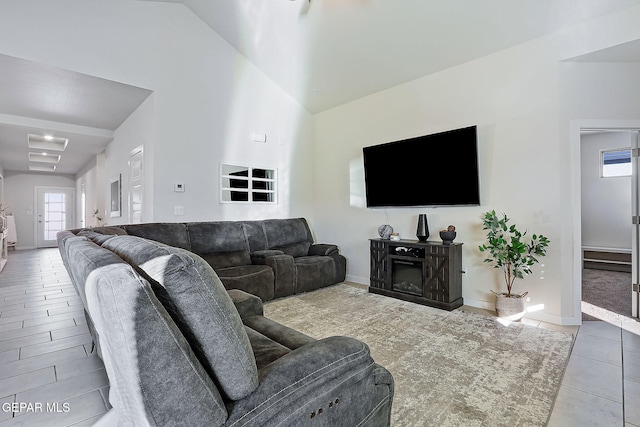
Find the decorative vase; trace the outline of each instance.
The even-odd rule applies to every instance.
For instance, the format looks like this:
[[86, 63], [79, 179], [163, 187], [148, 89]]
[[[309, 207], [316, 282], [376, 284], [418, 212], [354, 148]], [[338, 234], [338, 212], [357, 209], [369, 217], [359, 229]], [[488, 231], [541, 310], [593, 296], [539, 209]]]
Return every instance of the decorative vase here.
[[440, 231], [439, 233], [441, 238], [443, 242], [443, 244], [451, 244], [455, 238], [457, 234], [455, 231]]
[[388, 240], [393, 232], [393, 229], [391, 225], [385, 224], [386, 225], [381, 225], [378, 229], [378, 233], [382, 239]]
[[423, 242], [427, 240], [429, 236], [429, 232], [426, 214], [419, 214], [416, 235], [419, 241]]
[[525, 313], [525, 300], [524, 295], [511, 294], [511, 297], [507, 297], [507, 293], [496, 294], [496, 300], [495, 307], [497, 316], [503, 318], [507, 318], [512, 321], [520, 321], [523, 317]]

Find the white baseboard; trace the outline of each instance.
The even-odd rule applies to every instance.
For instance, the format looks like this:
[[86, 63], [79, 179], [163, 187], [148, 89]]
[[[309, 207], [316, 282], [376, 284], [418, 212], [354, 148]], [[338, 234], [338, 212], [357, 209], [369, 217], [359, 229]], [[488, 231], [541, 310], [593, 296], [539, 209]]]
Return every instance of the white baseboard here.
[[463, 304], [467, 306], [483, 309], [489, 310], [493, 311], [495, 308], [495, 303], [491, 302], [476, 300], [471, 299], [463, 297]]
[[356, 283], [369, 286], [370, 280], [368, 277], [366, 278], [358, 276], [348, 275], [347, 274], [345, 281], [353, 282]]
[[[564, 326], [579, 325], [581, 324], [581, 317], [565, 317], [549, 314], [542, 311], [532, 311], [526, 314], [526, 317], [530, 319]], [[495, 310], [495, 302], [491, 302], [464, 298], [464, 305], [477, 308], [493, 311]], [[359, 276], [347, 275], [346, 281], [368, 286], [369, 286], [369, 278], [364, 278]]]
[[[538, 321], [550, 323], [557, 325], [567, 326], [580, 325], [581, 323], [581, 317], [576, 318], [575, 317], [565, 317], [549, 314], [541, 310], [539, 311], [529, 311], [525, 316], [526, 318]], [[468, 298], [464, 298], [464, 305], [493, 311], [495, 310], [495, 302], [490, 302], [470, 299]]]

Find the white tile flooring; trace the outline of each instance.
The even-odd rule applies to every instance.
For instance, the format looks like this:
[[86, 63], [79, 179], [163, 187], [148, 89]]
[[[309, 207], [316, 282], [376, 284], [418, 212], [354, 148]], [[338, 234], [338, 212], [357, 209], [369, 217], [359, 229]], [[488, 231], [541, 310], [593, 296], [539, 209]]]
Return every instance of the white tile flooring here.
[[579, 426], [640, 426], [640, 323], [633, 320], [611, 323], [600, 321], [585, 321], [579, 329], [556, 403], [549, 422], [549, 427]]
[[107, 411], [108, 380], [102, 362], [96, 356], [91, 354], [91, 338], [88, 332], [80, 299], [72, 285], [60, 258], [57, 248], [9, 252], [9, 260], [5, 268], [0, 274], [0, 426], [80, 426], [90, 425]]
[[[90, 353], [91, 344], [80, 300], [71, 284], [56, 248], [35, 250], [10, 251], [8, 264], [0, 274], [0, 426], [89, 426], [107, 411], [108, 380], [101, 361]], [[640, 426], [640, 323], [633, 321], [610, 323], [594, 321], [570, 329], [578, 332], [574, 346], [550, 420], [549, 427], [587, 426]], [[563, 327], [525, 320], [531, 326], [568, 329]], [[21, 403], [31, 405], [23, 408], [11, 406]]]

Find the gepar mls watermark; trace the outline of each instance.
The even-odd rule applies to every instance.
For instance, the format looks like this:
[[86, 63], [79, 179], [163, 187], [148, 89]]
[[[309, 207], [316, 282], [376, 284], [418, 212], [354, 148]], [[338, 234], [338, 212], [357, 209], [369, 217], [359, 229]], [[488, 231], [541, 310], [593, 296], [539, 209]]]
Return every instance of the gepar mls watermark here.
[[44, 402], [46, 403], [38, 402], [6, 402], [1, 405], [2, 412], [9, 413], [32, 413], [36, 412], [59, 413], [66, 413], [71, 410], [69, 402]]

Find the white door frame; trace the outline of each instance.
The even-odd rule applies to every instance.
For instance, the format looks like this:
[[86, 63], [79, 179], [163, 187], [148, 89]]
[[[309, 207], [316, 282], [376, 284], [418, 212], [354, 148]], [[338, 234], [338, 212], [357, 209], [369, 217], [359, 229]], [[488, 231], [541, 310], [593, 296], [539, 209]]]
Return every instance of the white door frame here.
[[[138, 223], [142, 222], [145, 208], [144, 203], [144, 150], [142, 145], [132, 150], [130, 153], [128, 164], [129, 168], [129, 175], [127, 196], [128, 204], [128, 217], [129, 223]], [[136, 167], [136, 163], [139, 159], [139, 167]], [[134, 198], [138, 198], [138, 200], [134, 200]]]
[[[572, 243], [573, 261], [573, 282], [569, 292], [562, 292], [563, 307], [568, 307], [563, 299], [568, 298], [571, 304], [571, 312], [569, 316], [563, 314], [563, 324], [578, 325], [582, 323], [581, 307], [582, 281], [582, 238], [581, 215], [581, 149], [580, 134], [583, 129], [640, 130], [640, 120], [607, 120], [589, 119], [585, 120], [570, 120], [570, 153], [571, 175], [571, 201], [573, 216], [573, 239]], [[634, 268], [637, 263], [634, 259]]]

